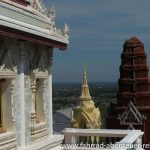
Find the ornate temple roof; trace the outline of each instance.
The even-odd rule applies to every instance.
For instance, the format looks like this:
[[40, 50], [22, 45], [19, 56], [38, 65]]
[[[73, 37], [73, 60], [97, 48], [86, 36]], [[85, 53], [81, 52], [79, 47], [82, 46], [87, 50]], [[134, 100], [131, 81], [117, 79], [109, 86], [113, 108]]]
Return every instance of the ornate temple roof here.
[[67, 47], [69, 36], [69, 29], [68, 25], [64, 22], [64, 28], [60, 29], [57, 29], [55, 23], [56, 13], [54, 5], [53, 4], [49, 10], [44, 6], [42, 0], [1, 0], [0, 3], [0, 24], [1, 30], [0, 34], [4, 36], [14, 37], [20, 39], [38, 43], [49, 46], [56, 47], [61, 48], [59, 49], [64, 49]]
[[86, 72], [86, 65], [84, 64], [83, 80], [82, 85], [82, 91], [80, 99], [80, 105], [75, 108], [74, 109], [72, 113], [72, 119], [71, 121], [72, 127], [77, 128], [100, 128], [101, 124], [101, 114], [99, 110], [99, 108], [96, 108], [94, 102], [91, 97], [90, 94], [88, 85], [87, 81]]

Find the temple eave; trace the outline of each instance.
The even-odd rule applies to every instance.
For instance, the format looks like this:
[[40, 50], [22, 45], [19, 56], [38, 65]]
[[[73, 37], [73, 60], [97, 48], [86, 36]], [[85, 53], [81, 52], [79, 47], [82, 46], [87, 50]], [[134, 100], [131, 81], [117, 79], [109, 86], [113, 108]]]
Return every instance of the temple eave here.
[[58, 48], [61, 50], [65, 50], [67, 47], [68, 42], [67, 44], [67, 42], [65, 43], [48, 38], [40, 36], [41, 35], [38, 35], [27, 32], [12, 28], [8, 27], [7, 27], [0, 25], [0, 35], [7, 37], [10, 37], [16, 39], [28, 41], [34, 43], [41, 44], [47, 46]]
[[12, 0], [10, 1], [15, 2], [22, 5], [26, 6], [30, 4], [30, 2], [21, 0]]

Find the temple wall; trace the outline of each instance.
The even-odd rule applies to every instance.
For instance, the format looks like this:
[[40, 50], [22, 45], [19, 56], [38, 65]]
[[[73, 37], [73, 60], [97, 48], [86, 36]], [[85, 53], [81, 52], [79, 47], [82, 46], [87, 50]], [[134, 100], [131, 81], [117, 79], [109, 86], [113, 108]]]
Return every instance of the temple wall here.
[[[3, 84], [2, 91], [1, 96], [2, 94], [2, 114], [3, 118], [2, 122], [2, 126], [5, 132], [14, 132], [16, 135], [16, 147], [22, 149], [28, 145], [35, 143], [38, 139], [43, 139], [51, 135], [52, 135], [52, 92], [52, 83], [52, 79], [50, 69], [52, 64], [53, 50], [52, 48], [48, 48], [44, 46], [40, 46], [29, 43], [23, 41], [13, 40], [6, 38], [0, 38], [0, 80], [5, 80], [1, 83]], [[35, 84], [39, 81], [38, 85]]]

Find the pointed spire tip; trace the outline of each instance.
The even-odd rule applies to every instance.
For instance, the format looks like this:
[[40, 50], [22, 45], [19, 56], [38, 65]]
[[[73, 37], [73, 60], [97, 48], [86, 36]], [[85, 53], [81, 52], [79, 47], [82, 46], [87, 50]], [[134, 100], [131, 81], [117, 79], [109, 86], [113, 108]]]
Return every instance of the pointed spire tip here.
[[86, 76], [86, 63], [84, 63], [84, 73]]
[[87, 81], [86, 72], [86, 64], [84, 64], [84, 70], [83, 75], [82, 88], [82, 93], [80, 98], [83, 100], [91, 100], [91, 95], [90, 97], [89, 89]]

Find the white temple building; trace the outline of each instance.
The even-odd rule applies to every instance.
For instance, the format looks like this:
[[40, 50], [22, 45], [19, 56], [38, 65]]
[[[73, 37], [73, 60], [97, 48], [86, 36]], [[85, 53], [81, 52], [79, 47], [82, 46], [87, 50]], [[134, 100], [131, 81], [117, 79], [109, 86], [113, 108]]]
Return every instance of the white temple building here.
[[[133, 144], [142, 142], [142, 138], [143, 132], [136, 130], [115, 130], [93, 129], [72, 129], [68, 128], [63, 131], [64, 135], [53, 135], [52, 110], [52, 79], [51, 70], [53, 54], [53, 49], [58, 48], [62, 50], [66, 49], [68, 44], [68, 35], [69, 29], [66, 22], [63, 29], [57, 29], [55, 25], [55, 10], [54, 6], [48, 11], [44, 6], [41, 0], [0, 0], [0, 150], [63, 150], [72, 149], [81, 150], [81, 145], [71, 148], [61, 145], [64, 139], [65, 144], [78, 144], [80, 136], [87, 138], [87, 143], [91, 137], [91, 143], [100, 142], [97, 137], [113, 139], [111, 138], [118, 138], [112, 142], [115, 143], [126, 143]], [[89, 148], [89, 150], [96, 150], [102, 148]], [[127, 148], [123, 146], [122, 150], [126, 150]], [[111, 146], [110, 149], [114, 149]]]
[[45, 150], [57, 148], [63, 140], [63, 135], [53, 135], [52, 120], [52, 81], [51, 68], [54, 48], [67, 49], [69, 28], [66, 23], [62, 30], [55, 28], [55, 10], [54, 6], [49, 10], [46, 9], [40, 0], [1, 0], [0, 3], [0, 150], [7, 150], [11, 149], [24, 150], [33, 150], [40, 149]]

